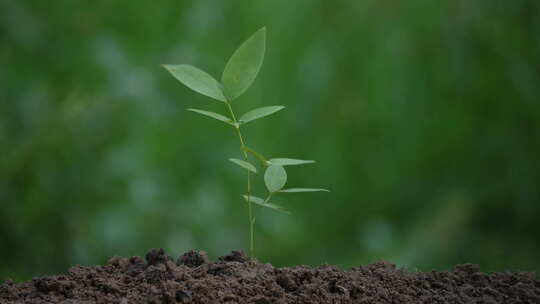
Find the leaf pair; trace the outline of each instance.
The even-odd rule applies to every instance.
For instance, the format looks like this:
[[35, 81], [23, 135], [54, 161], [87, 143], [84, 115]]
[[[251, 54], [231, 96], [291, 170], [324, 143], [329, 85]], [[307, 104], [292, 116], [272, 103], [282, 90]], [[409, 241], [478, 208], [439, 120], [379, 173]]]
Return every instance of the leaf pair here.
[[[254, 120], [260, 118], [270, 115], [279, 111], [286, 107], [282, 106], [267, 106], [269, 107], [264, 107], [253, 110], [246, 113], [239, 119], [238, 126]], [[221, 114], [209, 111], [202, 110], [198, 109], [190, 108], [186, 110], [222, 121], [232, 126], [236, 126], [232, 119]]]
[[245, 92], [253, 83], [263, 63], [265, 53], [266, 35], [266, 28], [263, 27], [246, 41], [236, 50], [227, 63], [224, 69], [220, 83], [206, 72], [193, 66], [184, 64], [178, 65], [164, 65], [164, 68], [168, 70], [175, 78], [191, 89], [201, 94], [220, 101], [225, 102], [231, 101], [237, 98]]
[[[227, 63], [222, 75], [221, 82], [219, 82], [206, 72], [193, 66], [184, 64], [178, 65], [164, 65], [165, 68], [178, 80], [189, 88], [201, 94], [222, 102], [227, 103], [237, 98], [245, 92], [253, 83], [262, 65], [265, 53], [266, 35], [266, 29], [263, 27], [247, 40], [236, 50]], [[238, 127], [242, 124], [273, 114], [283, 109], [283, 106], [268, 106], [255, 109], [248, 112], [241, 116], [237, 124], [230, 118], [218, 113], [197, 109], [189, 109], [187, 110], [219, 120], [233, 126]]]

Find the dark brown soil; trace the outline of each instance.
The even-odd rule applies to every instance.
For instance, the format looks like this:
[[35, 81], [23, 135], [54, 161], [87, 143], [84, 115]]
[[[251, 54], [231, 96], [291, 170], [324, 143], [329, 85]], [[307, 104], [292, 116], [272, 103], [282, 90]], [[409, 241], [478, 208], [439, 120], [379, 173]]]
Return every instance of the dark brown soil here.
[[161, 250], [152, 250], [146, 256], [146, 262], [140, 257], [125, 258], [117, 257], [110, 259], [106, 265], [91, 267], [74, 266], [66, 274], [48, 277], [35, 278], [29, 281], [15, 284], [9, 280], [0, 285], [0, 303], [227, 303], [252, 303], [257, 304], [280, 303], [506, 303], [540, 303], [540, 282], [534, 273], [480, 273], [478, 266], [470, 264], [458, 265], [452, 272], [410, 272], [399, 269], [389, 262], [379, 262], [344, 271], [328, 265], [313, 268], [304, 266], [285, 268], [275, 268], [271, 265], [249, 260], [242, 252], [236, 251], [226, 256], [220, 257], [218, 262], [210, 262], [204, 252], [189, 251], [175, 261]]

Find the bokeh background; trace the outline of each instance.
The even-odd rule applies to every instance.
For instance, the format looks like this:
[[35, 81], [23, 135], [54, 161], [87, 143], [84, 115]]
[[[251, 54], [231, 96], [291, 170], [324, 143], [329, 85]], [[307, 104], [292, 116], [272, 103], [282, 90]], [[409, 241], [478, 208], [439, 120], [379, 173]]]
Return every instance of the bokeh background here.
[[385, 259], [412, 270], [451, 269], [455, 263], [478, 263], [485, 271], [540, 270], [540, 1], [398, 0], [329, 1], [325, 0], [265, 1], [178, 0], [146, 1], [22, 1], [0, 0], [0, 279], [23, 279], [62, 272], [75, 264], [101, 264], [114, 255], [143, 255], [152, 247], [162, 247], [175, 257], [192, 248], [207, 251], [212, 259], [238, 248], [247, 248], [248, 228], [245, 204], [238, 198], [244, 187], [244, 172], [225, 159], [240, 156], [234, 132], [219, 123], [184, 110], [190, 106], [224, 112], [222, 105], [187, 89], [159, 66], [164, 63], [189, 63], [206, 70], [218, 78], [228, 58], [242, 42], [264, 24], [268, 28], [267, 54], [262, 70], [253, 87], [234, 105], [239, 113], [263, 105], [286, 105], [286, 110], [246, 126], [247, 143], [268, 156], [316, 159], [316, 165], [289, 167], [289, 186], [328, 187], [332, 193], [288, 194], [276, 199], [294, 212], [290, 217], [257, 208], [256, 249], [259, 260], [279, 266], [328, 263], [348, 267]]

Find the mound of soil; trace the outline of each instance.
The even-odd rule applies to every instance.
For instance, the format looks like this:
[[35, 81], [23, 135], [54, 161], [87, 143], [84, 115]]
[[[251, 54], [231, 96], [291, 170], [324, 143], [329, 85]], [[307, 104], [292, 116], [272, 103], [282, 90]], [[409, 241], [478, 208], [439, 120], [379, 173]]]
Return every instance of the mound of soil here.
[[354, 268], [345, 271], [329, 265], [312, 268], [305, 266], [278, 268], [250, 260], [240, 251], [235, 251], [228, 255], [219, 258], [218, 262], [210, 262], [204, 252], [189, 251], [175, 261], [161, 250], [151, 250], [146, 256], [146, 261], [139, 257], [124, 258], [112, 257], [106, 265], [91, 267], [74, 266], [66, 274], [39, 278], [16, 284], [9, 280], [0, 285], [0, 303], [159, 303], [249, 303], [258, 304], [281, 303], [509, 303], [540, 303], [540, 282], [534, 273], [480, 273], [478, 266], [470, 264], [458, 265], [452, 272], [410, 272], [398, 269], [391, 263], [381, 262]]

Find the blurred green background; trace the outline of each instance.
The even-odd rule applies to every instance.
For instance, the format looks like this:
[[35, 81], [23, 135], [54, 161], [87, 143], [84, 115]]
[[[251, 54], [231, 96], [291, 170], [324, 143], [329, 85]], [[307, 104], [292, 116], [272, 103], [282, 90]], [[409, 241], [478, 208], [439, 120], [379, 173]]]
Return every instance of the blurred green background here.
[[159, 66], [164, 63], [191, 63], [218, 77], [231, 53], [263, 24], [268, 28], [267, 53], [263, 67], [253, 87], [234, 104], [239, 113], [264, 105], [286, 105], [286, 110], [246, 126], [247, 143], [268, 156], [316, 159], [318, 164], [289, 168], [289, 186], [328, 187], [332, 193], [292, 194], [276, 199], [293, 211], [292, 217], [257, 209], [256, 248], [258, 259], [279, 266], [328, 263], [348, 267], [385, 259], [412, 270], [449, 269], [456, 263], [478, 263], [487, 271], [523, 270], [540, 271], [540, 56], [540, 1], [398, 0], [192, 1], [0, 1], [0, 277], [18, 280], [66, 271], [73, 264], [101, 264], [114, 255], [144, 255], [151, 247], [162, 247], [175, 257], [192, 248], [206, 250], [213, 259], [238, 248], [247, 248], [248, 228], [245, 204], [238, 198], [244, 187], [244, 172], [225, 159], [240, 156], [234, 132], [218, 123], [184, 110], [190, 106], [224, 112], [222, 105], [187, 89]]

